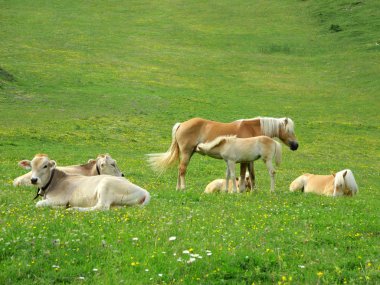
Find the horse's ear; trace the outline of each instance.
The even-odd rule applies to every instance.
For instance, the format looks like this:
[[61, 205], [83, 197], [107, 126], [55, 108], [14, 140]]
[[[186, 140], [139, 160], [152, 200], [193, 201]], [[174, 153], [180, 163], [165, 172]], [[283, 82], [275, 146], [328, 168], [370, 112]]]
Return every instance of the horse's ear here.
[[334, 178], [336, 175], [336, 173], [331, 174], [333, 175]]
[[285, 118], [284, 122], [286, 126], [288, 123], [288, 118]]
[[347, 174], [347, 169], [343, 174], [343, 177], [344, 179]]

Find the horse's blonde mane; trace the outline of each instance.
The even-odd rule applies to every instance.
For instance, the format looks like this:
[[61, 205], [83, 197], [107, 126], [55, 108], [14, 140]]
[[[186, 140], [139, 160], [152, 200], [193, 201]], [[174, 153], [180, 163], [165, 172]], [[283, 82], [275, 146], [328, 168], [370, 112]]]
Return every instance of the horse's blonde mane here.
[[[358, 192], [358, 187], [353, 174], [351, 170], [350, 169], [347, 169], [340, 171], [337, 173], [335, 175], [334, 185], [338, 185], [340, 184], [346, 187], [354, 194]], [[345, 176], [343, 175], [347, 170], [347, 174]]]
[[259, 120], [260, 118], [260, 125], [262, 132], [263, 135], [271, 137], [277, 137], [279, 136], [280, 128], [284, 127], [286, 132], [289, 133], [294, 133], [294, 122], [289, 118], [282, 118], [262, 117], [258, 117]]

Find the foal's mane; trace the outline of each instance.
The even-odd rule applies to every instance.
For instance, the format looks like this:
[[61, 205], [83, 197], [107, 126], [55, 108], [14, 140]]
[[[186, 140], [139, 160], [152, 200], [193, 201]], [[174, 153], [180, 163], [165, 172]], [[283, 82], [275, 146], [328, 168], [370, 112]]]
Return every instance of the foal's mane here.
[[281, 118], [263, 117], [259, 117], [261, 130], [263, 135], [271, 137], [277, 137], [279, 136], [280, 128], [284, 127], [286, 132], [289, 133], [293, 133], [294, 131], [294, 122], [289, 118]]

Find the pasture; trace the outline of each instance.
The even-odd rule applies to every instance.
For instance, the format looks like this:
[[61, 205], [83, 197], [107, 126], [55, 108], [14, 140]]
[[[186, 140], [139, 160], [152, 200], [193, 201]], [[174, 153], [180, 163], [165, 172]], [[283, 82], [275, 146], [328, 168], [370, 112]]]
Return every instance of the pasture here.
[[[296, 1], [166, 1], [48, 1], [0, 0], [1, 37], [0, 46], [0, 284], [380, 284], [379, 143], [380, 1]], [[276, 168], [276, 193], [269, 193], [270, 182], [265, 165], [260, 160], [255, 163], [257, 191], [250, 193], [204, 195], [204, 188], [211, 181], [225, 176], [225, 162], [194, 154], [188, 169], [186, 191], [176, 191], [177, 169], [173, 169], [159, 176], [149, 169], [145, 154], [166, 151], [170, 144], [172, 126], [195, 116], [225, 122], [257, 116], [290, 117], [294, 122], [300, 149], [293, 152], [283, 145], [282, 165]], [[36, 153], [46, 153], [61, 166], [84, 163], [102, 153], [109, 153], [129, 180], [149, 191], [152, 197], [147, 207], [120, 208], [102, 212], [73, 212], [62, 209], [36, 208], [33, 199], [36, 189], [24, 186], [16, 188], [11, 184], [14, 178], [25, 173], [16, 163], [23, 159], [32, 159]], [[360, 192], [353, 198], [332, 198], [289, 191], [289, 184], [302, 173], [329, 174], [347, 168], [353, 170]]]

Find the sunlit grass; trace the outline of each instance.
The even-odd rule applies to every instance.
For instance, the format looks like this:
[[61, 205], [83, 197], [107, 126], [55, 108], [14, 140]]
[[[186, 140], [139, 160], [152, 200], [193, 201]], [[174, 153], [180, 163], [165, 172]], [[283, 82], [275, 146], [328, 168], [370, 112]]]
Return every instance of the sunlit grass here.
[[[379, 4], [375, 1], [349, 3], [342, 1], [283, 1], [276, 3], [265, 1], [210, 2], [136, 1], [119, 2], [33, 1], [2, 1], [0, 92], [0, 232], [0, 284], [343, 284], [379, 284], [379, 154], [377, 148], [379, 138], [379, 64]], [[174, 123], [194, 117], [203, 117], [224, 122], [256, 116], [290, 117], [295, 121], [300, 147], [295, 153], [284, 147], [282, 164], [277, 170], [275, 195], [269, 192], [270, 180], [263, 162], [256, 162], [257, 191], [240, 195], [204, 195], [204, 188], [211, 180], [225, 176], [225, 162], [194, 155], [188, 168], [186, 192], [175, 192], [176, 168], [158, 176], [146, 164], [146, 154], [166, 151], [171, 141], [171, 129]], [[60, 165], [79, 164], [107, 151], [114, 157], [128, 179], [148, 190], [153, 197], [149, 206], [116, 209], [106, 212], [83, 213], [69, 212], [64, 209], [35, 209], [35, 190], [27, 187], [14, 188], [11, 180], [25, 172], [16, 165], [20, 159], [31, 159], [35, 153], [46, 153]], [[335, 199], [289, 192], [287, 188], [294, 178], [305, 172], [328, 174], [345, 168], [352, 169], [359, 186], [359, 194], [353, 198]], [[337, 24], [342, 30], [337, 32], [329, 28]]]

